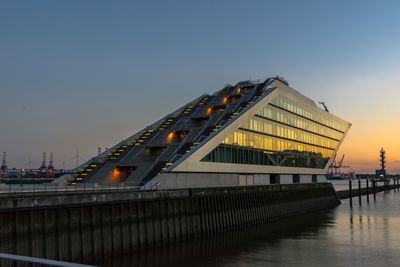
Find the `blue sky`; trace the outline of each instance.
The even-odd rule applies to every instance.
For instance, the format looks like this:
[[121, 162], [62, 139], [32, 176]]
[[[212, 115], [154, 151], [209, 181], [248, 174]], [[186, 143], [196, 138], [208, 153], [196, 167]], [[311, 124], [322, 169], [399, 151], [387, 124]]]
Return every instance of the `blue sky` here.
[[343, 150], [349, 163], [357, 170], [373, 170], [379, 148], [385, 145], [393, 172], [400, 170], [400, 144], [396, 135], [400, 128], [397, 104], [400, 96], [398, 91], [400, 62], [400, 3], [395, 1], [163, 1], [11, 1], [1, 0], [0, 5], [0, 141], [0, 150], [7, 151], [10, 166], [23, 167], [30, 157], [39, 166], [42, 152], [55, 152], [56, 165], [73, 166], [74, 161], [70, 159], [78, 146], [82, 157], [86, 159], [95, 154], [97, 146], [109, 147], [206, 91], [210, 93], [228, 84], [247, 79], [263, 79], [278, 74], [285, 77], [293, 87], [315, 100], [326, 101], [332, 112], [352, 122], [353, 128], [344, 144]]

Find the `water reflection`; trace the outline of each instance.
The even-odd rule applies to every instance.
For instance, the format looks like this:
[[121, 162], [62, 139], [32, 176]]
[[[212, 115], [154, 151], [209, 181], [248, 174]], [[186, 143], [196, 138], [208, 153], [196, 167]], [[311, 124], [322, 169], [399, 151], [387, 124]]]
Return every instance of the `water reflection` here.
[[283, 239], [294, 239], [311, 238], [318, 235], [322, 228], [327, 227], [333, 224], [334, 216], [333, 211], [323, 211], [325, 212], [314, 213], [298, 216], [295, 220], [292, 218], [259, 226], [242, 229], [237, 231], [219, 234], [194, 240], [187, 241], [177, 244], [124, 255], [103, 260], [97, 263], [103, 266], [186, 266], [189, 264], [192, 266], [203, 266], [208, 265], [233, 263], [234, 259], [239, 255], [243, 255], [267, 247], [277, 247]]
[[353, 201], [353, 208], [350, 207], [348, 200], [343, 201], [342, 205], [333, 210], [307, 214], [256, 227], [249, 228], [190, 241], [140, 252], [117, 256], [99, 260], [96, 264], [104, 266], [192, 266], [335, 266], [395, 266], [400, 264], [397, 258], [400, 252], [400, 212], [398, 206], [400, 193], [391, 191], [377, 194], [377, 199], [368, 203], [364, 196], [361, 207], [357, 201]]

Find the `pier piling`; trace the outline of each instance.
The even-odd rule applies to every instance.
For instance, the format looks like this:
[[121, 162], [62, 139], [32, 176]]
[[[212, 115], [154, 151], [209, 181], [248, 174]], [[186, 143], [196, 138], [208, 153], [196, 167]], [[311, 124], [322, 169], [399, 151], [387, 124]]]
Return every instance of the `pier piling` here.
[[377, 181], [373, 180], [373, 188], [374, 202], [376, 199], [376, 182]]
[[352, 207], [352, 180], [349, 180], [349, 195], [350, 207]]
[[366, 186], [367, 198], [367, 202], [369, 202], [369, 193], [370, 195], [369, 186], [369, 181], [367, 177], [366, 182]]
[[361, 179], [358, 179], [358, 193], [359, 203], [361, 206], [361, 194], [362, 196], [361, 191]]

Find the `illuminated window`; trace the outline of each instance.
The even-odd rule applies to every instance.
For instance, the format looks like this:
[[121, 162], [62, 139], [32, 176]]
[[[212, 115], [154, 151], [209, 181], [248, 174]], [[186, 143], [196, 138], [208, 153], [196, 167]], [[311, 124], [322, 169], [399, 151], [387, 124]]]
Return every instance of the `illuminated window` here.
[[168, 144], [182, 142], [183, 138], [184, 140], [185, 138], [189, 132], [190, 131], [172, 131], [167, 134], [166, 140]]
[[[246, 123], [239, 128], [224, 139], [222, 143], [201, 160], [206, 161], [245, 164], [270, 165], [279, 166], [314, 168], [318, 168], [323, 169], [334, 152], [343, 136], [343, 131], [346, 131], [349, 126], [346, 122], [340, 122], [330, 114], [316, 108], [312, 108], [305, 103], [279, 95], [270, 102], [274, 105], [268, 105]], [[333, 128], [337, 124], [339, 128]]]

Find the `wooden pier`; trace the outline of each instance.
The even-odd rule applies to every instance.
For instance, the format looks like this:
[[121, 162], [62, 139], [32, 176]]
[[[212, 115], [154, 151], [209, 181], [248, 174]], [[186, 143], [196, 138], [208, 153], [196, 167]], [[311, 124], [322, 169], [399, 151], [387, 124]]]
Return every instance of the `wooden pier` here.
[[[369, 199], [369, 195], [373, 195], [375, 197], [376, 193], [384, 191], [400, 189], [400, 183], [399, 179], [385, 180], [372, 180], [364, 179], [364, 180], [358, 179], [358, 186], [354, 188], [350, 179], [349, 184], [349, 190], [343, 190], [337, 191], [337, 194], [340, 199], [350, 198], [350, 202], [353, 197], [359, 197], [366, 195], [368, 201]], [[366, 187], [361, 187], [364, 183]]]

